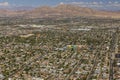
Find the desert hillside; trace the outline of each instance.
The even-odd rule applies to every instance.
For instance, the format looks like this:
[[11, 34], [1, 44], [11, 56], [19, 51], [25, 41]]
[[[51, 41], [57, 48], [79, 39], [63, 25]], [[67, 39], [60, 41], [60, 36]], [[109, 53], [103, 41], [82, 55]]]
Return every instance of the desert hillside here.
[[18, 11], [11, 10], [7, 10], [1, 9], [0, 12], [0, 17], [14, 17], [19, 16], [29, 18], [42, 18], [51, 17], [49, 18], [54, 17], [80, 17], [78, 16], [93, 17], [108, 18], [120, 18], [120, 12], [116, 12], [110, 11], [112, 12], [108, 11], [102, 11], [96, 10], [89, 8], [83, 7], [72, 5], [59, 5], [55, 7], [53, 7], [45, 6], [32, 9], [33, 10], [22, 10], [24, 11], [20, 10], [21, 11], [17, 10]]

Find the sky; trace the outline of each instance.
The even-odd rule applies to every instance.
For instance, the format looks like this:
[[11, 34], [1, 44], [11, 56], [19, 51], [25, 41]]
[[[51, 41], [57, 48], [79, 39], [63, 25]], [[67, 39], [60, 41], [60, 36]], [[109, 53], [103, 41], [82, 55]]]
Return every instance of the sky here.
[[94, 8], [94, 9], [109, 10], [114, 10], [112, 11], [116, 10], [120, 10], [120, 0], [0, 0], [0, 7], [9, 7], [13, 6], [11, 7], [16, 6], [30, 6], [34, 7], [41, 6], [47, 6], [45, 5], [50, 6], [55, 6], [59, 4], [71, 4], [80, 6], [85, 7]]

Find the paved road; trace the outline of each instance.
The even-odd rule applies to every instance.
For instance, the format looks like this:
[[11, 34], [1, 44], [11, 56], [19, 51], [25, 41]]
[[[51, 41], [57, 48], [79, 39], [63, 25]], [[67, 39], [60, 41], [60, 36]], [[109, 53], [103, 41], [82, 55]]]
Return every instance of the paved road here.
[[110, 68], [109, 75], [109, 80], [114, 80], [114, 65], [113, 67], [114, 61], [114, 56], [117, 48], [118, 40], [118, 29], [115, 30], [117, 31], [113, 33], [111, 42], [110, 47], [110, 54], [109, 55], [110, 59], [110, 63], [109, 61], [110, 65], [110, 67], [109, 70]]
[[28, 60], [22, 64], [21, 63], [21, 67], [20, 68], [16, 70], [12, 73], [4, 78], [4, 80], [8, 79], [9, 77], [13, 77], [14, 75], [19, 74], [27, 67], [31, 65], [31, 63], [32, 63], [43, 58], [45, 55], [48, 55], [47, 51], [45, 54], [38, 54], [32, 57]]

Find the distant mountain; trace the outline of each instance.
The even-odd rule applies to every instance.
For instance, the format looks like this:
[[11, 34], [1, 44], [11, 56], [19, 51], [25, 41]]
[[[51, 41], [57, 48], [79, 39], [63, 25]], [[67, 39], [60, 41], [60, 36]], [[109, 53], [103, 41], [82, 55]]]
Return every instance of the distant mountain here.
[[22, 10], [20, 11], [25, 10], [31, 10], [35, 8], [36, 7], [26, 6], [15, 6], [14, 8], [14, 6], [7, 9], [12, 10], [18, 11]]
[[0, 9], [0, 17], [14, 17], [21, 16], [22, 17], [25, 13], [27, 11], [18, 11], [8, 10]]
[[61, 4], [63, 5], [59, 5], [55, 7], [52, 7], [46, 6], [34, 8], [24, 7], [20, 7], [20, 8], [18, 7], [12, 10], [7, 10], [1, 9], [0, 12], [0, 17], [7, 17], [5, 16], [10, 17], [14, 17], [19, 16], [29, 18], [54, 18], [59, 17], [57, 18], [62, 17], [60, 18], [65, 17], [78, 17], [82, 16], [89, 17], [95, 17], [106, 18], [104, 17], [111, 18], [120, 18], [120, 12], [107, 11], [103, 11], [95, 10], [90, 8], [82, 7], [73, 5], [69, 5]]

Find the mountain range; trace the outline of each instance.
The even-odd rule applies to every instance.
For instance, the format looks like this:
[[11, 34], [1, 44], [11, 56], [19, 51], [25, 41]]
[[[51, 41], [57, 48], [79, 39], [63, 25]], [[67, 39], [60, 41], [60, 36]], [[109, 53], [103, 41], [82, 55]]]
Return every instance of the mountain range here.
[[120, 18], [120, 11], [115, 12], [111, 11], [102, 11], [89, 8], [83, 7], [78, 6], [74, 5], [60, 4], [62, 5], [54, 6], [56, 7], [45, 6], [34, 8], [25, 7], [25, 10], [24, 7], [18, 8], [19, 9], [15, 8], [14, 10], [10, 9], [0, 9], [0, 17], [16, 17], [20, 16], [18, 17], [31, 18], [54, 18], [58, 17], [58, 18], [73, 17], [82, 17], [80, 16], [87, 17], [91, 17], [106, 18]]

